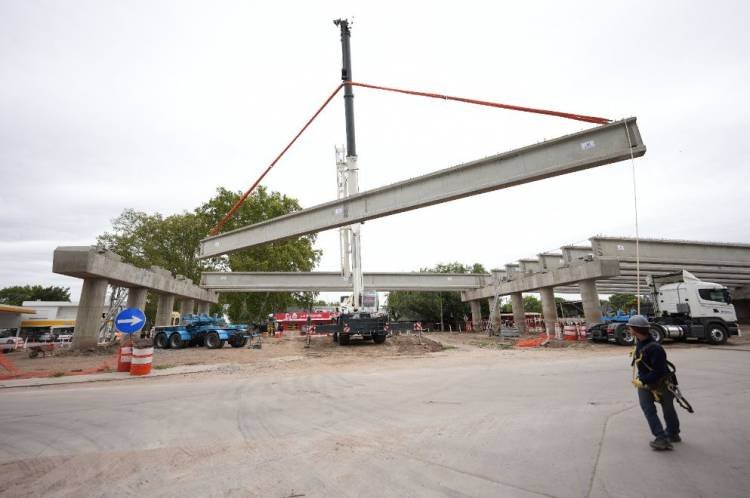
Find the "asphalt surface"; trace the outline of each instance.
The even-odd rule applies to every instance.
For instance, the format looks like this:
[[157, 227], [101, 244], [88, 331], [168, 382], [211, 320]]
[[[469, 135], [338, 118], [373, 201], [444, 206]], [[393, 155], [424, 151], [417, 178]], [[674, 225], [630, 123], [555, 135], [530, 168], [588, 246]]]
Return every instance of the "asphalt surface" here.
[[0, 496], [249, 496], [280, 497], [390, 496], [617, 497], [746, 497], [750, 486], [750, 430], [746, 421], [750, 401], [750, 350], [705, 347], [670, 352], [670, 359], [678, 365], [681, 388], [697, 411], [691, 415], [679, 408], [684, 440], [670, 452], [653, 452], [648, 446], [650, 435], [631, 384], [627, 355], [546, 359], [497, 356], [496, 360], [472, 361], [471, 352], [453, 350], [443, 355], [467, 355], [465, 364], [442, 363], [446, 356], [415, 360], [406, 367], [356, 370], [348, 372], [249, 377], [235, 374], [201, 374], [188, 379], [171, 377], [130, 382], [0, 390]]

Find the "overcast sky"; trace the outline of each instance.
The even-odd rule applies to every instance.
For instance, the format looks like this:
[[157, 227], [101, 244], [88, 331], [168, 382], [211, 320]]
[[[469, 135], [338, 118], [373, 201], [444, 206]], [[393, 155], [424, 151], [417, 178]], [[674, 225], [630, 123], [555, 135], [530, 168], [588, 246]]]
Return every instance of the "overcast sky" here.
[[[1, 0], [0, 9], [0, 286], [35, 284], [70, 286], [77, 301], [81, 281], [50, 273], [55, 246], [91, 244], [125, 208], [169, 214], [190, 210], [211, 197], [217, 186], [244, 191], [339, 82], [341, 58], [339, 37], [332, 18], [352, 17], [353, 75], [359, 81], [614, 118], [636, 116], [648, 153], [636, 161], [641, 236], [750, 243], [750, 139], [750, 55], [750, 3], [738, 1], [522, 2], [408, 2], [57, 1]], [[634, 235], [631, 164], [623, 162], [365, 223], [362, 230], [364, 271], [411, 271], [446, 261], [479, 262], [491, 268], [596, 235]], [[355, 88], [355, 107], [361, 191], [589, 127], [584, 123]], [[345, 143], [343, 99], [338, 97], [265, 180], [264, 185], [299, 199], [305, 208], [336, 198], [334, 145]], [[319, 235], [318, 247], [324, 251], [320, 270], [339, 269], [337, 230]]]

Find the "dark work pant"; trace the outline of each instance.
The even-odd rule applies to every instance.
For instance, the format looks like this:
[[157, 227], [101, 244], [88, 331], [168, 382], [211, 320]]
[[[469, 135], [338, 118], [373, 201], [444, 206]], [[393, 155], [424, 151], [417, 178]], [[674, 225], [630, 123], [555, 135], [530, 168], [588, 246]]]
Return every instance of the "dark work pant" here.
[[671, 435], [678, 435], [680, 432], [678, 417], [674, 407], [674, 395], [665, 388], [661, 394], [661, 401], [663, 413], [666, 425], [666, 431], [663, 427], [658, 415], [654, 397], [651, 391], [647, 389], [637, 389], [638, 392], [639, 402], [652, 433], [656, 437], [665, 437]]

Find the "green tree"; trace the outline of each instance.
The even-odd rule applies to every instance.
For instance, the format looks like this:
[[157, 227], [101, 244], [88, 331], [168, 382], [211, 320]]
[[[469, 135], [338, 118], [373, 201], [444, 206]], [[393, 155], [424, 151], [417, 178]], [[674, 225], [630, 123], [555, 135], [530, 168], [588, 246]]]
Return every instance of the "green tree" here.
[[[314, 235], [254, 247], [225, 256], [202, 260], [198, 259], [200, 242], [240, 197], [241, 193], [218, 188], [215, 197], [191, 211], [165, 217], [158, 213], [150, 214], [128, 209], [112, 222], [112, 230], [98, 237], [98, 243], [122, 256], [125, 261], [140, 267], [158, 265], [175, 274], [182, 274], [198, 283], [202, 271], [311, 271], [320, 260], [321, 251], [313, 249]], [[282, 311], [291, 305], [310, 306], [315, 296], [309, 293], [231, 293], [220, 295], [220, 306], [227, 305], [230, 318], [236, 321], [255, 321], [275, 310]], [[224, 227], [227, 231], [267, 220], [302, 209], [296, 199], [259, 187], [246, 200]], [[146, 313], [152, 321], [155, 311], [155, 300], [150, 295]]]
[[533, 296], [524, 296], [523, 298], [524, 312], [530, 312], [541, 313], [542, 311], [541, 301]]
[[[387, 308], [390, 316], [394, 319], [409, 318], [428, 322], [441, 323], [441, 306], [443, 320], [446, 326], [450, 324], [454, 328], [464, 321], [464, 316], [471, 318], [470, 305], [461, 301], [460, 292], [393, 291], [389, 293]], [[419, 272], [444, 273], [487, 273], [484, 267], [480, 264], [465, 265], [457, 262], [443, 264], [439, 264], [432, 268], [421, 268]], [[482, 300], [482, 315], [489, 315], [489, 307], [487, 301]]]
[[44, 287], [40, 285], [26, 285], [24, 286], [13, 286], [0, 289], [0, 304], [21, 306], [24, 301], [59, 301], [70, 302], [70, 288], [66, 287], [52, 286]]
[[621, 310], [627, 313], [631, 309], [636, 307], [637, 303], [637, 299], [634, 294], [626, 293], [619, 293], [617, 294], [612, 294], [609, 299], [609, 304], [613, 311], [618, 312], [616, 311]]

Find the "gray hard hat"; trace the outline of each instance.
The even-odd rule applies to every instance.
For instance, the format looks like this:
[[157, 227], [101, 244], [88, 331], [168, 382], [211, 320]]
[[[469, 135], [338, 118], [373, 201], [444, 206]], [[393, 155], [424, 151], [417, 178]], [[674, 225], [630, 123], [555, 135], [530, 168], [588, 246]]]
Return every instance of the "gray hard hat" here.
[[633, 315], [628, 319], [627, 325], [631, 327], [644, 328], [648, 329], [650, 326], [648, 320], [644, 316], [640, 315]]

